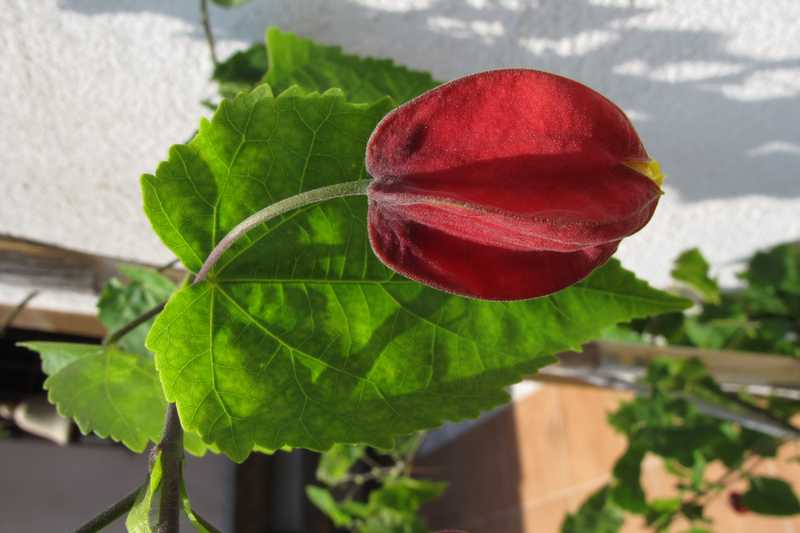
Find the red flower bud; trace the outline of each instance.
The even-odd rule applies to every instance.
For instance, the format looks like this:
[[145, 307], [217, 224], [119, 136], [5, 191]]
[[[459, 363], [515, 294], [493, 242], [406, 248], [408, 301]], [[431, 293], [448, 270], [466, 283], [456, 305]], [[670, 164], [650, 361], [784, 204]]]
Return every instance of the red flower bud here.
[[367, 145], [366, 167], [374, 179], [369, 189], [369, 235], [374, 252], [387, 266], [405, 276], [445, 291], [483, 299], [510, 300], [531, 298], [555, 292], [582, 279], [613, 255], [621, 239], [641, 229], [651, 218], [661, 193], [658, 165], [650, 159], [629, 120], [616, 105], [582, 84], [553, 74], [523, 69], [506, 69], [476, 74], [445, 84], [395, 109], [378, 124]]

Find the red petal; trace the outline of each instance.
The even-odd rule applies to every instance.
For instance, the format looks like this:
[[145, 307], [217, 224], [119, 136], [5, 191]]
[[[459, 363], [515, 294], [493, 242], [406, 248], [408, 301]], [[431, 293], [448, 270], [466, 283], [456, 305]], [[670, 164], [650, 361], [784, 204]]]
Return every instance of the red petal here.
[[369, 142], [367, 153], [367, 168], [372, 177], [406, 176], [428, 174], [481, 162], [523, 156], [547, 155], [568, 156], [590, 165], [612, 166], [628, 160], [645, 160], [649, 158], [629, 120], [617, 106], [595, 91], [577, 82], [550, 73], [521, 69], [508, 69], [481, 73], [465, 77], [439, 87], [405, 104], [386, 116], [376, 128]]
[[445, 291], [467, 296], [490, 300], [517, 300], [542, 296], [567, 287], [586, 277], [592, 270], [601, 265], [616, 251], [618, 241], [571, 252], [525, 251], [489, 246], [462, 239], [403, 217], [403, 211], [386, 212], [369, 205], [369, 236], [372, 247], [378, 257], [389, 267], [404, 276]]
[[651, 218], [660, 196], [660, 190], [652, 181], [624, 165], [586, 168], [582, 161], [562, 156], [535, 156], [486, 161], [425, 175], [410, 175], [394, 179], [375, 179], [370, 188], [369, 195], [376, 209], [396, 211], [401, 209], [407, 218], [463, 238], [490, 245], [526, 250], [574, 251], [590, 246], [616, 241], [641, 229]]
[[650, 220], [660, 195], [660, 188], [649, 178], [625, 165], [650, 160], [630, 122], [617, 106], [587, 87], [563, 77], [537, 71], [514, 69], [481, 73], [448, 83], [394, 110], [378, 125], [368, 143], [366, 165], [374, 180], [368, 193], [370, 200], [370, 236], [375, 253], [390, 267], [406, 276], [452, 292], [488, 299], [520, 299], [543, 295], [565, 287], [584, 277], [609, 258], [622, 238], [639, 230]]

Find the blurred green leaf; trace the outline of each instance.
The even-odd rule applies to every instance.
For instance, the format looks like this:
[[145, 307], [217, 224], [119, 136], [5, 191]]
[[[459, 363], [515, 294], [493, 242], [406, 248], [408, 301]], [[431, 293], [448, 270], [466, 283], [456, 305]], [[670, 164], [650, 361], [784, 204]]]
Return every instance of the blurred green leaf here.
[[266, 46], [261, 43], [255, 43], [245, 50], [237, 51], [225, 60], [221, 62], [215, 67], [212, 79], [217, 82], [220, 95], [225, 98], [232, 98], [241, 92], [250, 91], [262, 82], [268, 68], [268, 63]]
[[318, 479], [330, 486], [336, 485], [342, 482], [347, 476], [351, 467], [365, 454], [365, 446], [346, 444], [336, 444], [329, 450], [321, 454], [320, 461], [316, 473]]
[[619, 533], [624, 523], [623, 513], [612, 503], [610, 496], [610, 489], [607, 485], [602, 487], [588, 498], [575, 513], [568, 514], [561, 526], [561, 533]]
[[720, 302], [720, 290], [716, 281], [709, 276], [709, 265], [698, 248], [693, 248], [682, 253], [677, 259], [674, 268], [671, 273], [673, 278], [685, 283], [707, 302], [716, 303]]
[[681, 500], [678, 498], [665, 498], [661, 499], [656, 499], [652, 500], [647, 503], [648, 508], [645, 517], [647, 524], [659, 532], [666, 531], [681, 509]]
[[327, 516], [328, 516], [337, 527], [349, 527], [353, 522], [353, 518], [336, 500], [329, 490], [325, 488], [313, 485], [309, 485], [305, 488], [307, 496], [311, 502]]
[[751, 477], [748, 491], [743, 494], [741, 500], [743, 505], [753, 512], [761, 514], [779, 516], [787, 516], [800, 513], [800, 502], [789, 484], [781, 479], [769, 477]]
[[[115, 331], [167, 299], [176, 287], [172, 281], [150, 268], [128, 265], [120, 265], [119, 269], [127, 279], [111, 278], [104, 286], [98, 301], [98, 317], [110, 333]], [[130, 332], [116, 343], [124, 351], [146, 355], [150, 355], [144, 344], [146, 336], [154, 321], [150, 320]]]
[[399, 477], [385, 480], [384, 484], [380, 489], [372, 491], [369, 496], [368, 504], [372, 509], [389, 508], [403, 512], [416, 513], [423, 504], [440, 496], [447, 487], [447, 483], [404, 477]]
[[645, 494], [640, 482], [641, 472], [641, 463], [644, 459], [645, 451], [629, 445], [628, 449], [617, 461], [613, 469], [613, 476], [614, 480], [611, 485], [610, 498], [618, 507], [635, 514], [646, 514], [648, 510]]

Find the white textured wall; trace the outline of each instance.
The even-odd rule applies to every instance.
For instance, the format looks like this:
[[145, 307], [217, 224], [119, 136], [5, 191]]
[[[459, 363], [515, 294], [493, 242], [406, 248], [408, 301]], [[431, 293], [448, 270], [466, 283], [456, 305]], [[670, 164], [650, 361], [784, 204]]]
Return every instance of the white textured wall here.
[[[800, 236], [800, 3], [795, 0], [660, 0], [258, 0], [235, 10], [211, 9], [222, 55], [260, 38], [268, 23], [363, 54], [387, 56], [445, 79], [484, 69], [511, 66], [541, 68], [573, 77], [598, 89], [631, 113], [649, 150], [668, 172], [667, 191], [652, 223], [638, 235], [625, 241], [619, 253], [626, 265], [658, 285], [666, 284], [672, 259], [686, 247], [700, 246], [729, 283], [734, 262], [761, 247]], [[0, 233], [54, 242], [78, 249], [146, 261], [165, 261], [171, 257], [151, 232], [140, 208], [138, 175], [153, 170], [172, 143], [185, 141], [204, 111], [198, 102], [214, 92], [207, 80], [211, 68], [198, 19], [196, 0], [6, 0], [0, 12], [0, 173]], [[92, 302], [44, 297], [39, 304], [86, 308]], [[0, 300], [15, 300], [22, 291], [7, 287], [0, 291]]]

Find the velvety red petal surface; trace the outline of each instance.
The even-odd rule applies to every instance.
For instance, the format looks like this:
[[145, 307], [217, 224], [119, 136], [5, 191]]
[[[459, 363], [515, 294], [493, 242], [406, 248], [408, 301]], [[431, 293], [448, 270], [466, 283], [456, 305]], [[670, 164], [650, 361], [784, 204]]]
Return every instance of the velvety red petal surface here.
[[629, 120], [617, 106], [595, 91], [577, 82], [553, 74], [524, 69], [507, 69], [485, 72], [465, 77], [441, 86], [405, 104], [386, 116], [376, 128], [368, 144], [366, 163], [369, 173], [375, 177], [425, 175], [480, 162], [525, 156], [569, 156], [588, 165], [612, 166], [626, 160], [645, 160], [649, 158]]
[[590, 166], [566, 156], [535, 156], [491, 160], [428, 174], [404, 176], [400, 178], [376, 178], [370, 188], [369, 194], [377, 209], [402, 209], [408, 219], [436, 227], [444, 232], [484, 243], [511, 247], [521, 250], [573, 251], [586, 247], [618, 240], [641, 229], [651, 219], [661, 192], [652, 180], [621, 164], [610, 166]]
[[372, 247], [379, 258], [392, 269], [404, 276], [448, 292], [488, 300], [520, 300], [550, 294], [573, 284], [587, 276], [592, 270], [606, 262], [616, 250], [618, 241], [571, 252], [535, 251], [522, 251], [479, 244], [403, 218], [403, 211], [389, 212], [369, 206], [369, 236]]
[[586, 86], [556, 75], [524, 69], [508, 69], [475, 74], [441, 86], [396, 109], [382, 120], [368, 142], [366, 165], [374, 179], [369, 190], [369, 231], [374, 251], [391, 268], [408, 277], [451, 292], [487, 299], [521, 299], [544, 295], [575, 283], [609, 258], [621, 239], [641, 229], [650, 220], [662, 191], [650, 178], [626, 166], [626, 162], [650, 160], [629, 120], [616, 105]]

